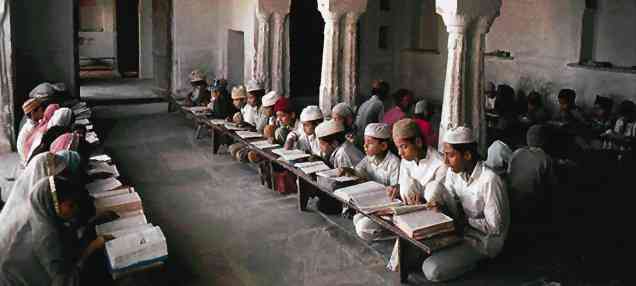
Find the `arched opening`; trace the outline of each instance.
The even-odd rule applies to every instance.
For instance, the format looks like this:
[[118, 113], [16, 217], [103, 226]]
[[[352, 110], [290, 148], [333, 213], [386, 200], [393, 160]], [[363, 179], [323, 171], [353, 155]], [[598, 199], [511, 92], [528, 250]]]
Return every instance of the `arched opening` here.
[[300, 101], [305, 105], [318, 103], [318, 98], [321, 75], [322, 63], [323, 39], [324, 23], [321, 15], [317, 8], [317, 1], [297, 0], [291, 0], [290, 23], [290, 95], [295, 100]]

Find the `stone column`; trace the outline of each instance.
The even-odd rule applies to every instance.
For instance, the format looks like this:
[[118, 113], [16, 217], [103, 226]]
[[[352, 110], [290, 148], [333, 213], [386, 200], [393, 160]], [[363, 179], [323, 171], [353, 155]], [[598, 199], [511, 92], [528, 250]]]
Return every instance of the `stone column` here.
[[15, 137], [14, 122], [14, 102], [13, 97], [14, 93], [13, 86], [13, 71], [11, 34], [10, 13], [10, 1], [6, 0], [0, 0], [0, 154], [11, 152], [12, 142]]
[[284, 92], [283, 64], [284, 40], [284, 23], [287, 15], [279, 12], [274, 12], [272, 16], [273, 20], [272, 46], [271, 81], [271, 89], [276, 91], [283, 95]]
[[484, 64], [485, 38], [495, 17], [479, 17], [476, 21], [473, 27], [471, 43], [471, 49], [470, 54], [473, 56], [471, 60], [471, 87], [470, 96], [472, 100], [470, 117], [473, 133], [480, 147], [480, 150], [485, 151], [487, 147], [487, 125], [485, 124], [484, 101], [483, 89], [484, 87]]
[[444, 131], [459, 126], [465, 123], [465, 101], [466, 93], [464, 82], [466, 67], [465, 57], [466, 51], [466, 43], [465, 38], [466, 30], [466, 26], [462, 18], [457, 17], [453, 19], [443, 19], [447, 23], [448, 39], [448, 54], [445, 83], [444, 88], [442, 112], [441, 116], [439, 136], [440, 150], [443, 146]]
[[359, 13], [355, 12], [348, 12], [345, 17], [345, 28], [343, 56], [343, 89], [342, 93], [344, 102], [349, 103], [352, 107], [356, 102], [356, 97], [358, 93], [358, 88], [357, 53], [357, 36], [358, 30], [357, 25], [359, 17]]
[[270, 25], [269, 20], [271, 13], [265, 12], [259, 12], [257, 15], [258, 28], [257, 33], [256, 51], [253, 66], [253, 78], [257, 79], [262, 81], [266, 90], [270, 90], [271, 86], [270, 79], [270, 67], [269, 60], [270, 46], [269, 42], [270, 38]]
[[319, 95], [319, 104], [321, 109], [324, 114], [329, 115], [331, 114], [331, 110], [337, 99], [339, 92], [338, 80], [339, 54], [339, 48], [340, 30], [339, 26], [341, 14], [322, 10], [321, 13], [325, 22], [322, 67], [320, 88]]
[[444, 0], [436, 2], [436, 9], [443, 19], [449, 34], [448, 43], [448, 56], [443, 103], [439, 135], [439, 149], [443, 148], [444, 135], [447, 130], [459, 126], [466, 126], [471, 127], [482, 152], [486, 149], [485, 143], [487, 142], [485, 120], [483, 111], [484, 59], [483, 53], [485, 42], [485, 36], [494, 20], [498, 16], [501, 5], [501, 0]]

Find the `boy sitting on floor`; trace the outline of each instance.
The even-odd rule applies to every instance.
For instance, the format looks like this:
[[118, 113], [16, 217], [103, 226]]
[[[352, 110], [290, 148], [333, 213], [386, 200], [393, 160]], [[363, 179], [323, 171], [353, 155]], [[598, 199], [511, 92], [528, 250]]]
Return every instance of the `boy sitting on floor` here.
[[[259, 110], [255, 115], [253, 121], [258, 133], [263, 133], [265, 128], [269, 123], [274, 121], [273, 116], [274, 113], [273, 108], [279, 96], [275, 91], [271, 91], [271, 92], [262, 97], [262, 105]], [[242, 162], [247, 162], [251, 150], [242, 143], [236, 143], [229, 146], [229, 151], [232, 157]], [[262, 92], [258, 91], [256, 92], [251, 92], [248, 96], [248, 106], [258, 102], [257, 94]], [[241, 113], [242, 119], [247, 119], [247, 114], [252, 111], [242, 109], [246, 113]], [[256, 161], [257, 158], [256, 152], [252, 155]], [[249, 100], [251, 96], [254, 100]], [[254, 93], [254, 95], [250, 94]]]
[[299, 149], [316, 156], [320, 156], [320, 147], [318, 139], [315, 134], [315, 127], [323, 121], [323, 114], [318, 106], [313, 105], [311, 106], [307, 106], [301, 113], [300, 120], [303, 125], [290, 132], [286, 139], [285, 146], [286, 149]]

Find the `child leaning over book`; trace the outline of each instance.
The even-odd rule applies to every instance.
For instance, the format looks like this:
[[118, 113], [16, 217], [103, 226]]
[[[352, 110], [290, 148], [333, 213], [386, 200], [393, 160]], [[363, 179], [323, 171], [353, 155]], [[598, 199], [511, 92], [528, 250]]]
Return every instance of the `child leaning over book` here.
[[290, 132], [287, 136], [284, 147], [289, 150], [292, 149], [298, 149], [316, 156], [320, 156], [320, 148], [319, 141], [315, 134], [315, 129], [323, 120], [323, 115], [319, 107], [311, 104], [302, 110], [300, 117], [301, 124], [294, 130]]

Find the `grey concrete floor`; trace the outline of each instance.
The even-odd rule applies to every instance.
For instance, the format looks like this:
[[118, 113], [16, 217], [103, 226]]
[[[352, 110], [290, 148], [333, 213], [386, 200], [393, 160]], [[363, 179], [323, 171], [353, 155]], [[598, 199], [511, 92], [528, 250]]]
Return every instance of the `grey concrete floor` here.
[[152, 79], [118, 78], [113, 79], [81, 79], [80, 94], [83, 100], [94, 102], [118, 100], [134, 100], [151, 99], [160, 98], [152, 90], [154, 85]]

